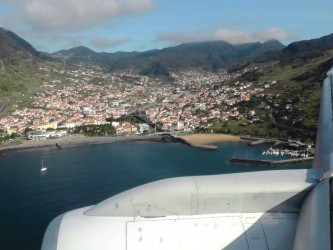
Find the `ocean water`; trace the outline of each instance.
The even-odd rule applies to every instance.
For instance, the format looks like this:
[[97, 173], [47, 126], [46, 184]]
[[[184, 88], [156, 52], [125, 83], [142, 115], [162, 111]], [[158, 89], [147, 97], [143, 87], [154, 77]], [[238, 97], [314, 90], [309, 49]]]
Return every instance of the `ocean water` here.
[[[73, 209], [95, 204], [120, 192], [148, 182], [166, 178], [193, 175], [208, 175], [237, 172], [275, 169], [298, 168], [310, 168], [310, 163], [299, 164], [291, 166], [283, 166], [271, 168], [245, 165], [236, 165], [229, 162], [232, 157], [245, 157], [253, 159], [263, 159], [261, 152], [269, 147], [264, 145], [253, 147], [248, 146], [243, 142], [227, 142], [214, 144], [220, 148], [216, 151], [207, 151], [193, 148], [177, 143], [129, 142], [125, 143], [118, 143], [64, 147], [62, 149], [50, 148], [17, 152], [9, 152], [0, 157], [0, 249], [10, 250], [14, 249], [27, 250], [40, 249], [44, 232], [49, 222], [58, 215]], [[42, 160], [48, 169], [44, 174], [40, 170]], [[273, 156], [264, 156], [268, 159]]]

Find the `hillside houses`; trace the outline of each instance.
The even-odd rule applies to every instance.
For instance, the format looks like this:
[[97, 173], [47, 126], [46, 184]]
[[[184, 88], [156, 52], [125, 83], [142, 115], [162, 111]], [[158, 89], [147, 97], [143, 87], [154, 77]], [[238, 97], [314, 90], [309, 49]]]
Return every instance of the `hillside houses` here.
[[[218, 74], [187, 71], [174, 74], [176, 85], [158, 85], [150, 84], [146, 77], [142, 78], [144, 82], [140, 85], [122, 82], [120, 76], [86, 69], [67, 72], [71, 76], [72, 84], [64, 84], [59, 80], [43, 84], [50, 90], [38, 92], [33, 98], [32, 104], [25, 108], [16, 110], [4, 117], [0, 118], [0, 129], [10, 133], [23, 133], [28, 128], [35, 131], [50, 128], [56, 129], [61, 128], [72, 129], [78, 126], [87, 125], [99, 125], [109, 123], [105, 120], [109, 117], [117, 118], [128, 115], [140, 109], [144, 110], [144, 114], [152, 123], [161, 125], [164, 130], [179, 132], [191, 132], [198, 128], [206, 128], [213, 123], [226, 120], [230, 117], [239, 118], [243, 117], [237, 109], [237, 104], [249, 101], [254, 97], [265, 95], [264, 90], [271, 85], [267, 82], [263, 88], [252, 83], [244, 83], [236, 82], [235, 85], [228, 86], [220, 85], [221, 81], [233, 79], [233, 75], [223, 72]], [[138, 124], [129, 124], [125, 123], [115, 126], [117, 135], [141, 133], [149, 129]], [[107, 84], [94, 84], [89, 80], [98, 78], [110, 83]], [[291, 104], [285, 108], [291, 110]], [[255, 120], [255, 114], [251, 114]]]

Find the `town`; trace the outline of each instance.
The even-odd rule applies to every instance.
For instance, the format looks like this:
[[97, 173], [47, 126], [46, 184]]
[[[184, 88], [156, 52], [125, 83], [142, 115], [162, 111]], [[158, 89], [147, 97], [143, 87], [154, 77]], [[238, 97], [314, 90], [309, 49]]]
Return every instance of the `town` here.
[[[197, 131], [208, 131], [217, 122], [225, 121], [232, 117], [238, 119], [246, 117], [251, 123], [260, 120], [255, 111], [251, 109], [247, 115], [238, 111], [237, 103], [249, 101], [254, 97], [265, 97], [265, 89], [269, 88], [277, 82], [274, 81], [254, 84], [250, 82], [240, 82], [236, 80], [239, 74], [222, 71], [217, 73], [193, 71], [189, 70], [171, 74], [175, 82], [167, 84], [146, 76], [141, 76], [131, 72], [105, 73], [100, 68], [82, 67], [69, 70], [59, 69], [57, 73], [66, 77], [60, 79], [54, 79], [43, 83], [41, 90], [31, 97], [31, 102], [27, 107], [19, 108], [0, 118], [0, 130], [7, 134], [23, 135], [30, 131], [29, 139], [53, 137], [46, 135], [45, 131], [63, 130], [67, 132], [52, 134], [56, 136], [63, 135], [69, 132], [77, 132], [79, 127], [95, 125], [112, 124], [113, 128], [112, 133], [118, 136], [127, 136], [133, 134], [151, 133], [158, 126], [162, 131], [189, 133]], [[118, 119], [122, 117], [129, 117], [137, 113], [144, 118], [141, 122], [133, 123], [126, 119]], [[40, 70], [48, 74], [50, 70], [48, 67], [41, 67]]]

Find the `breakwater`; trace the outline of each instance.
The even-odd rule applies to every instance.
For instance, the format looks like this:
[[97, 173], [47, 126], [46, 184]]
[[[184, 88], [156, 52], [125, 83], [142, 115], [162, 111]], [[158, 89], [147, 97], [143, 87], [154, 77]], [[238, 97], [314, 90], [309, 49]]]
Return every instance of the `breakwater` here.
[[301, 158], [297, 158], [281, 160], [275, 160], [277, 161], [271, 160], [259, 160], [240, 158], [233, 158], [229, 161], [232, 163], [236, 163], [253, 165], [262, 166], [276, 166], [292, 164], [298, 163], [307, 162], [313, 161], [314, 157], [305, 157]]
[[267, 143], [268, 144], [272, 144], [275, 146], [280, 146], [288, 148], [307, 149], [309, 149], [309, 145], [303, 143], [299, 141], [291, 140], [280, 138], [268, 137], [252, 136], [246, 135], [248, 136], [243, 136], [239, 137], [243, 140], [244, 140], [248, 141], [248, 145], [253, 146], [259, 145]]
[[166, 134], [162, 137], [173, 142], [179, 142], [183, 144], [187, 145], [191, 147], [206, 150], [217, 150], [218, 148], [217, 146], [213, 145], [199, 144], [191, 142], [188, 141], [182, 138], [173, 136], [174, 135], [168, 134]]
[[267, 143], [279, 143], [283, 141], [285, 142], [288, 140], [283, 140], [275, 138], [268, 137], [264, 137], [248, 136], [241, 136], [240, 138], [243, 140], [249, 141], [247, 145], [254, 146]]

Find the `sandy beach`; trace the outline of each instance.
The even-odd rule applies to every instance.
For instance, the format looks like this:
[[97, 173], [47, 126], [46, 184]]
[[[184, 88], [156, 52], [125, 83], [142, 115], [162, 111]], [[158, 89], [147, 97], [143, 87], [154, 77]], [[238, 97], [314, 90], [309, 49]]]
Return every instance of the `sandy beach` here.
[[[22, 150], [42, 148], [49, 147], [56, 147], [56, 143], [62, 147], [89, 144], [96, 144], [111, 143], [119, 141], [152, 141], [161, 140], [161, 136], [138, 136], [116, 137], [107, 136], [99, 137], [89, 137], [81, 135], [69, 135], [64, 137], [53, 139], [49, 139], [37, 141], [33, 140], [25, 140], [15, 141], [11, 143], [1, 144], [0, 147], [0, 151]], [[201, 144], [208, 144], [217, 142], [230, 141], [241, 141], [240, 136], [235, 136], [223, 134], [191, 134], [187, 135], [175, 135], [175, 137], [179, 137], [188, 141], [192, 143]]]
[[219, 142], [242, 141], [243, 140], [239, 137], [241, 136], [236, 136], [224, 134], [191, 134], [187, 135], [184, 135], [178, 136], [190, 142], [200, 144], [207, 144]]

